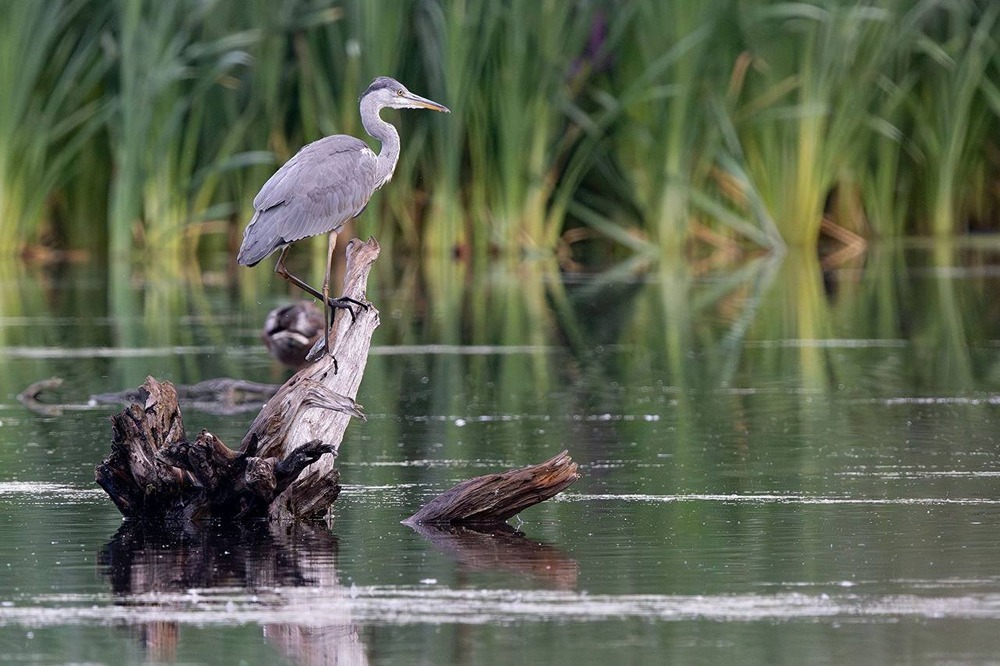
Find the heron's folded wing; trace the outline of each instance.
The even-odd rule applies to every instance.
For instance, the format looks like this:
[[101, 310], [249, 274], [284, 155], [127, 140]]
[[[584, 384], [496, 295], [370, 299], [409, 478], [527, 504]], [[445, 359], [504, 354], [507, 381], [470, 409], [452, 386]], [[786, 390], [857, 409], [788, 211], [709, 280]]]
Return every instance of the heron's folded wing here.
[[318, 140], [304, 147], [284, 165], [268, 180], [254, 199], [255, 219], [247, 229], [247, 237], [252, 233], [273, 239], [274, 248], [309, 236], [335, 231], [363, 210], [375, 188], [376, 156], [362, 140], [345, 135], [337, 135]]

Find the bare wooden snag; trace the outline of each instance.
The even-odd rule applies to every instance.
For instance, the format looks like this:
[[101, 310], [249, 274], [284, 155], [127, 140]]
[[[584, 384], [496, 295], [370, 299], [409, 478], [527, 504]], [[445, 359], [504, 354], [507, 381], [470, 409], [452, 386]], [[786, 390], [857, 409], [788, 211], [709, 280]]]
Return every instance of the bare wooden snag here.
[[[296, 372], [264, 405], [235, 452], [206, 430], [192, 441], [186, 437], [176, 391], [172, 384], [148, 378], [129, 407], [112, 418], [112, 452], [95, 470], [95, 478], [125, 516], [148, 520], [189, 521], [205, 518], [266, 517], [274, 521], [323, 519], [340, 492], [339, 474], [333, 463], [351, 417], [365, 419], [361, 406], [355, 401], [368, 359], [372, 336], [379, 323], [379, 312], [371, 305], [354, 313], [339, 310], [330, 334], [333, 356], [327, 354]], [[412, 525], [500, 525], [522, 510], [555, 495], [579, 478], [576, 465], [565, 451], [543, 463], [465, 481], [432, 500], [404, 523]], [[380, 251], [377, 241], [351, 240], [346, 249], [344, 296], [364, 303], [368, 275]]]
[[[322, 457], [303, 472], [269, 507], [269, 516], [273, 519], [321, 518], [325, 515], [339, 492], [334, 463], [336, 453], [352, 416], [364, 419], [362, 408], [355, 401], [366, 366], [372, 337], [380, 322], [378, 311], [370, 304], [367, 309], [356, 311], [355, 321], [346, 310], [338, 310], [330, 337], [333, 355], [325, 354], [314, 363], [303, 368], [284, 384], [256, 417], [242, 443], [241, 453], [255, 446], [258, 456], [284, 458], [300, 446], [317, 439], [329, 443], [334, 453]], [[371, 269], [380, 252], [379, 244], [371, 238], [364, 242], [352, 238], [346, 249], [346, 263], [343, 296], [366, 303], [366, 283]]]
[[267, 515], [270, 504], [297, 479], [304, 468], [335, 449], [321, 440], [312, 440], [283, 458], [260, 458], [252, 447], [240, 453], [229, 449], [212, 433], [203, 430], [192, 442], [187, 439], [174, 387], [168, 382], [161, 383], [149, 376], [139, 391], [141, 399], [113, 417], [111, 454], [95, 469], [95, 478], [125, 517], [179, 523], [209, 518], [260, 517]]
[[563, 490], [579, 478], [578, 467], [565, 450], [554, 457], [542, 463], [495, 474], [477, 477], [460, 483], [431, 500], [403, 523], [411, 525], [468, 525], [489, 526], [503, 523], [526, 508], [550, 498]]
[[[372, 334], [379, 323], [379, 312], [371, 306], [356, 312], [354, 321], [348, 312], [339, 310], [330, 337], [335, 358], [327, 354], [292, 376], [262, 408], [236, 452], [228, 448], [217, 437], [203, 430], [192, 442], [186, 437], [175, 388], [170, 383], [148, 378], [136, 397], [140, 399], [112, 418], [113, 440], [111, 454], [95, 469], [95, 478], [126, 517], [160, 520], [194, 520], [202, 518], [266, 516], [274, 520], [323, 518], [339, 493], [339, 475], [333, 462], [351, 417], [365, 418], [361, 406], [354, 401], [367, 363]], [[348, 245], [344, 295], [364, 303], [368, 274], [381, 249], [373, 238], [364, 243], [354, 238]]]

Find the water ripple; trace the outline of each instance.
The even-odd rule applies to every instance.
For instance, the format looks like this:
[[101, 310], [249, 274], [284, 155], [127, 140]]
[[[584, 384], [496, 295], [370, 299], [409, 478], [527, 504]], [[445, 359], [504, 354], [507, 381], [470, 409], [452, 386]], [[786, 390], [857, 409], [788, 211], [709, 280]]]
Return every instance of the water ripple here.
[[1000, 619], [1000, 593], [970, 593], [942, 596], [920, 594], [864, 595], [847, 592], [783, 592], [772, 594], [696, 595], [655, 595], [649, 594], [593, 595], [582, 592], [501, 590], [458, 590], [430, 587], [277, 588], [249, 593], [228, 589], [192, 590], [182, 593], [153, 593], [116, 598], [109, 594], [73, 594], [39, 595], [0, 604], [0, 626], [121, 625], [168, 622], [203, 625], [278, 624], [302, 626], [325, 626], [350, 623], [407, 624], [481, 624], [535, 621], [601, 621], [631, 618], [667, 622], [701, 620], [740, 622], [804, 620], [821, 621], [895, 621], [902, 618], [926, 620], [947, 619]]
[[994, 498], [917, 497], [877, 498], [803, 495], [797, 494], [676, 494], [666, 495], [644, 494], [584, 494], [564, 493], [549, 501], [623, 501], [657, 503], [690, 502], [713, 502], [759, 504], [800, 504], [823, 505], [892, 505], [915, 506], [960, 505], [1000, 505], [1000, 499]]

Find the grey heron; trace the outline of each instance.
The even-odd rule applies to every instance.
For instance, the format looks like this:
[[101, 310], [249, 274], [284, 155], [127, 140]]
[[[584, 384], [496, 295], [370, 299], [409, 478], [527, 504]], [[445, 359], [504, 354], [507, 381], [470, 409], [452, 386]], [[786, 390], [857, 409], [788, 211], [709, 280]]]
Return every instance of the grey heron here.
[[[383, 108], [423, 108], [447, 113], [450, 109], [438, 103], [410, 92], [399, 82], [389, 77], [377, 77], [359, 98], [361, 120], [366, 132], [382, 144], [377, 157], [364, 141], [349, 135], [327, 136], [303, 147], [268, 179], [253, 201], [255, 212], [245, 231], [237, 259], [240, 265], [253, 266], [280, 249], [275, 268], [276, 274], [324, 303], [326, 353], [332, 354], [329, 345], [329, 333], [335, 308], [347, 308], [354, 319], [353, 304], [366, 309], [366, 304], [344, 297], [331, 299], [329, 294], [333, 253], [338, 233], [347, 221], [361, 214], [373, 194], [391, 179], [399, 157], [400, 139], [396, 128], [379, 116]], [[321, 292], [286, 270], [285, 259], [291, 243], [323, 233], [329, 234], [326, 272]]]

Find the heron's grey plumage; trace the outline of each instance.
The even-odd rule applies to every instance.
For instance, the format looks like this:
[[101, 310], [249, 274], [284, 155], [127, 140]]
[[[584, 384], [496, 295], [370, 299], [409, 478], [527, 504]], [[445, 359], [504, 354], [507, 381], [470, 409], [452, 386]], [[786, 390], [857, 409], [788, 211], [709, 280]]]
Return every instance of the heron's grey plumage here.
[[[277, 274], [323, 302], [325, 311], [323, 349], [330, 353], [329, 332], [332, 325], [334, 308], [347, 308], [355, 317], [351, 304], [366, 309], [365, 303], [345, 297], [331, 299], [329, 295], [333, 253], [337, 234], [346, 222], [363, 211], [373, 193], [391, 179], [399, 156], [400, 144], [398, 131], [378, 115], [383, 108], [423, 108], [448, 112], [443, 105], [409, 92], [402, 84], [388, 77], [377, 77], [361, 97], [359, 103], [363, 127], [382, 144], [377, 157], [363, 141], [347, 135], [330, 136], [306, 145], [271, 176], [254, 199], [254, 214], [246, 229], [237, 258], [239, 264], [253, 266], [282, 247], [275, 269]], [[322, 233], [330, 234], [326, 271], [322, 292], [288, 272], [285, 266], [285, 258], [290, 243]]]
[[399, 156], [400, 142], [397, 130], [378, 115], [385, 106], [397, 108], [428, 108], [447, 112], [442, 105], [410, 93], [402, 84], [388, 77], [377, 77], [359, 99], [363, 125], [368, 133], [382, 144], [377, 157], [362, 140], [346, 135], [329, 136], [306, 145], [271, 176], [254, 199], [255, 212], [246, 229], [237, 260], [242, 265], [253, 266], [281, 247], [310, 236], [339, 231], [347, 221], [361, 213], [373, 193], [391, 179]]
[[284, 245], [315, 235], [337, 231], [350, 219], [361, 213], [375, 189], [377, 158], [363, 141], [347, 135], [334, 135], [306, 145], [266, 182], [254, 200], [255, 213], [245, 232], [238, 259], [241, 265], [253, 266]]

